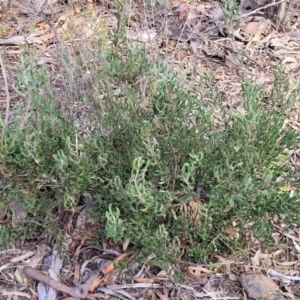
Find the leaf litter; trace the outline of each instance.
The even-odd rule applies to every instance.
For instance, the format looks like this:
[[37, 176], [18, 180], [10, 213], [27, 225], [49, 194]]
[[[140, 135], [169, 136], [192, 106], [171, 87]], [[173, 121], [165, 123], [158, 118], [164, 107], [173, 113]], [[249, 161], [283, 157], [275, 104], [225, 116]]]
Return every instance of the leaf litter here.
[[[111, 299], [115, 297], [122, 299], [244, 299], [244, 290], [254, 299], [259, 299], [264, 292], [275, 291], [283, 287], [290, 292], [289, 296], [298, 294], [299, 284], [295, 283], [299, 278], [299, 230], [285, 232], [285, 226], [274, 219], [274, 229], [277, 235], [274, 239], [274, 249], [270, 249], [269, 253], [262, 253], [257, 243], [253, 243], [251, 249], [230, 258], [223, 258], [216, 254], [208, 264], [197, 265], [183, 261], [178, 267], [186, 276], [185, 284], [176, 283], [170, 273], [164, 270], [153, 270], [149, 264], [151, 258], [141, 266], [135, 263], [131, 267], [130, 275], [126, 276], [115, 268], [115, 261], [131, 258], [125, 251], [135, 251], [129, 240], [120, 247], [112, 242], [101, 245], [91, 245], [89, 241], [92, 235], [93, 220], [87, 220], [88, 226], [82, 221], [77, 220], [86, 213], [62, 211], [57, 212], [57, 217], [65, 226], [66, 246], [72, 257], [62, 260], [55, 249], [45, 244], [43, 232], [38, 240], [14, 245], [9, 249], [0, 251], [0, 295], [6, 299], [21, 297], [32, 299], [51, 294], [46, 286], [51, 286], [55, 300], [58, 285], [72, 296], [84, 296], [88, 299]], [[220, 89], [225, 96], [227, 107], [234, 108], [240, 105], [241, 95], [240, 77], [246, 76], [256, 78], [257, 83], [267, 85], [273, 81], [271, 73], [278, 59], [282, 59], [292, 79], [299, 75], [300, 33], [297, 29], [297, 16], [300, 10], [299, 4], [289, 1], [288, 6], [293, 5], [293, 10], [284, 11], [286, 6], [278, 4], [275, 20], [267, 17], [275, 6], [265, 1], [245, 0], [240, 5], [242, 14], [238, 16], [240, 23], [239, 28], [231, 32], [234, 38], [228, 38], [222, 9], [217, 2], [173, 2], [163, 9], [155, 7], [148, 11], [137, 7], [132, 10], [129, 21], [132, 27], [127, 29], [127, 39], [146, 44], [147, 48], [161, 49], [161, 56], [166, 55], [175, 68], [183, 67], [190, 71], [191, 77], [190, 85], [185, 87], [197, 94], [193, 89], [193, 82], [204, 70], [213, 69]], [[72, 8], [60, 6], [57, 1], [45, 2], [37, 1], [22, 3], [12, 8], [1, 2], [1, 31], [0, 48], [7, 53], [3, 63], [10, 67], [6, 69], [10, 96], [14, 103], [18, 102], [19, 96], [13, 88], [15, 79], [16, 55], [22, 52], [20, 44], [30, 43], [40, 61], [48, 64], [50, 68], [57, 70], [55, 65], [57, 34], [67, 41], [68, 26], [72, 23], [76, 25], [84, 40], [91, 38], [93, 32], [87, 28], [84, 17], [80, 16], [80, 5]], [[82, 9], [92, 9], [112, 27], [116, 26], [116, 10], [105, 2], [98, 4], [90, 2]], [[25, 221], [26, 215], [11, 202], [1, 215], [0, 224], [12, 224], [14, 218], [10, 216], [9, 210], [20, 210], [19, 222]], [[55, 26], [57, 33], [53, 32], [45, 21], [36, 16], [42, 9], [46, 15], [58, 18]], [[294, 115], [286, 124], [299, 131], [299, 107], [295, 107]], [[299, 149], [290, 154], [291, 163], [296, 170], [299, 165]], [[37, 294], [30, 278], [43, 282], [44, 286]], [[0, 106], [5, 107], [5, 92], [2, 88], [0, 92]], [[226, 231], [234, 238], [238, 234], [233, 226]], [[26, 34], [20, 35], [12, 15], [18, 20], [18, 27]], [[41, 273], [41, 266], [48, 266], [47, 274]], [[35, 26], [34, 31], [30, 33], [33, 15]], [[274, 281], [262, 274], [261, 270], [272, 277]], [[0, 83], [4, 87], [3, 76]], [[265, 291], [261, 283], [268, 287]], [[251, 283], [255, 291], [250, 290]], [[52, 256], [52, 261], [45, 262]]]

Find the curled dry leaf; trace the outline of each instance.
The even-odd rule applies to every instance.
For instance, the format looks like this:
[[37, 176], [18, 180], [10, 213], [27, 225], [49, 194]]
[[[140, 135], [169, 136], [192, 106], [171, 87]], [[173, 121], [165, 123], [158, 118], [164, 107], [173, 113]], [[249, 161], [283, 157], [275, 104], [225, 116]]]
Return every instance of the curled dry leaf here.
[[300, 247], [293, 238], [293, 243], [297, 251], [300, 252]]
[[133, 280], [139, 283], [153, 283], [154, 280], [150, 278], [146, 278], [134, 277]]
[[208, 269], [201, 267], [189, 266], [186, 271], [186, 276], [190, 278], [197, 281], [201, 281], [203, 280], [203, 276], [205, 276], [209, 275], [214, 274], [214, 272]]
[[231, 273], [230, 266], [232, 262], [233, 264], [233, 261], [229, 261], [224, 258], [223, 257], [219, 255], [217, 255], [213, 256], [219, 260], [219, 262], [220, 262], [224, 264], [225, 264], [226, 269], [226, 273], [229, 274]]
[[106, 275], [110, 273], [115, 270], [115, 265], [121, 262], [124, 262], [126, 260], [127, 256], [127, 254], [125, 253], [123, 253], [112, 262], [106, 266], [104, 268], [102, 271], [103, 274]]
[[252, 259], [254, 266], [259, 266], [260, 264], [260, 260], [263, 259], [271, 259], [275, 257], [281, 253], [282, 253], [282, 250], [278, 250], [274, 252], [269, 254], [261, 253], [261, 252], [260, 248], [256, 253]]
[[168, 280], [171, 278], [167, 275], [169, 274], [164, 270], [160, 271], [156, 276], [156, 278], [159, 280]]
[[159, 291], [155, 291], [156, 295], [160, 298], [158, 299], [165, 300], [169, 300], [169, 297], [168, 297], [164, 295], [160, 292]]

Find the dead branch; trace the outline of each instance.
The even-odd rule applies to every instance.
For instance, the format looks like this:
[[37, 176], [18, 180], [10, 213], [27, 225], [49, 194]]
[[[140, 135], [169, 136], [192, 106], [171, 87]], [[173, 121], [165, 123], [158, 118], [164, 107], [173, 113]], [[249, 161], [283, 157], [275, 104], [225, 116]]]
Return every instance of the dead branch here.
[[66, 285], [54, 280], [43, 273], [42, 272], [35, 269], [27, 266], [28, 267], [24, 267], [23, 271], [25, 275], [47, 285], [56, 290], [59, 291], [66, 293], [75, 298], [83, 299], [84, 298], [88, 295], [89, 287], [98, 276], [99, 275], [99, 271], [94, 271], [85, 283], [77, 287], [70, 287]]
[[72, 297], [81, 299], [86, 298], [91, 287], [98, 277], [100, 272], [104, 275], [107, 275], [115, 270], [115, 264], [122, 262], [127, 258], [127, 254], [125, 253], [116, 258], [116, 259], [101, 270], [99, 268], [93, 272], [85, 283], [77, 287], [70, 287], [66, 285], [54, 280], [40, 271], [28, 266], [24, 267], [23, 271], [25, 275], [40, 282], [45, 284], [58, 291], [60, 291], [70, 295]]
[[4, 82], [4, 86], [6, 95], [6, 109], [5, 122], [2, 131], [2, 135], [1, 139], [5, 138], [4, 137], [4, 134], [5, 126], [7, 126], [9, 114], [10, 104], [10, 96], [9, 92], [7, 79], [6, 72], [3, 60], [2, 59], [2, 51], [0, 54], [0, 65], [2, 72]]

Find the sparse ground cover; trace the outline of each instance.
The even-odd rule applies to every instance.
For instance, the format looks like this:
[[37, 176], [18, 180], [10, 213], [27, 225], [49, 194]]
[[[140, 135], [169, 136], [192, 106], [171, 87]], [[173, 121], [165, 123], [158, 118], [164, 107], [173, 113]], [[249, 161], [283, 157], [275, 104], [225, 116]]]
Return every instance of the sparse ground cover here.
[[[297, 41], [297, 5], [292, 3], [294, 11], [288, 6], [234, 2], [214, 3], [76, 3], [60, 6], [57, 2], [39, 9], [31, 3], [16, 3], [2, 3], [7, 23], [1, 27], [2, 114], [0, 147], [1, 203], [2, 207], [0, 239], [2, 247], [4, 274], [22, 274], [22, 265], [37, 267], [51, 250], [58, 249], [57, 257], [63, 258], [62, 281], [69, 286], [83, 282], [92, 275], [88, 271], [100, 268], [106, 277], [94, 284], [97, 289], [90, 297], [114, 297], [151, 299], [238, 297], [244, 297], [236, 276], [243, 273], [242, 283], [249, 296], [259, 299], [244, 286], [248, 272], [271, 268], [285, 272], [297, 271], [299, 197], [298, 192], [298, 151], [299, 142]], [[31, 297], [26, 279], [23, 274], [19, 280], [20, 288], [4, 279], [3, 298], [24, 291], [19, 296]], [[125, 252], [128, 257], [122, 271], [116, 272], [115, 267], [108, 265], [109, 272], [102, 264]], [[10, 28], [12, 20], [22, 19], [23, 35]], [[121, 293], [117, 286], [109, 287], [109, 280], [127, 283]], [[276, 18], [270, 18], [270, 9], [276, 9]], [[131, 285], [132, 278], [146, 288]], [[30, 278], [39, 279], [41, 275], [33, 275], [27, 270]], [[214, 276], [216, 272], [225, 274], [221, 279]], [[181, 290], [176, 282], [184, 282]], [[217, 281], [217, 288], [210, 283]], [[295, 295], [297, 286], [292, 285]]]

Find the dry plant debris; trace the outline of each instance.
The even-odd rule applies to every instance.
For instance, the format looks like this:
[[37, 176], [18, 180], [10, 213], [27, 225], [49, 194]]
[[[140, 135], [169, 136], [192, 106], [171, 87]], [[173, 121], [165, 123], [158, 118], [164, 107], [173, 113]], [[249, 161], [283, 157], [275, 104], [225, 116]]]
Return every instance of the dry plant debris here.
[[108, 275], [115, 270], [114, 264], [122, 262], [126, 258], [126, 254], [122, 254], [116, 259], [111, 263], [104, 267], [104, 268], [93, 271], [89, 277], [84, 284], [74, 287], [69, 287], [49, 277], [40, 271], [28, 266], [24, 267], [23, 271], [25, 275], [31, 278], [39, 281], [49, 286], [53, 289], [63, 292], [70, 295], [75, 298], [83, 299], [87, 297], [89, 290], [93, 291], [101, 283], [106, 281], [99, 278], [100, 271], [104, 276], [109, 277]]

